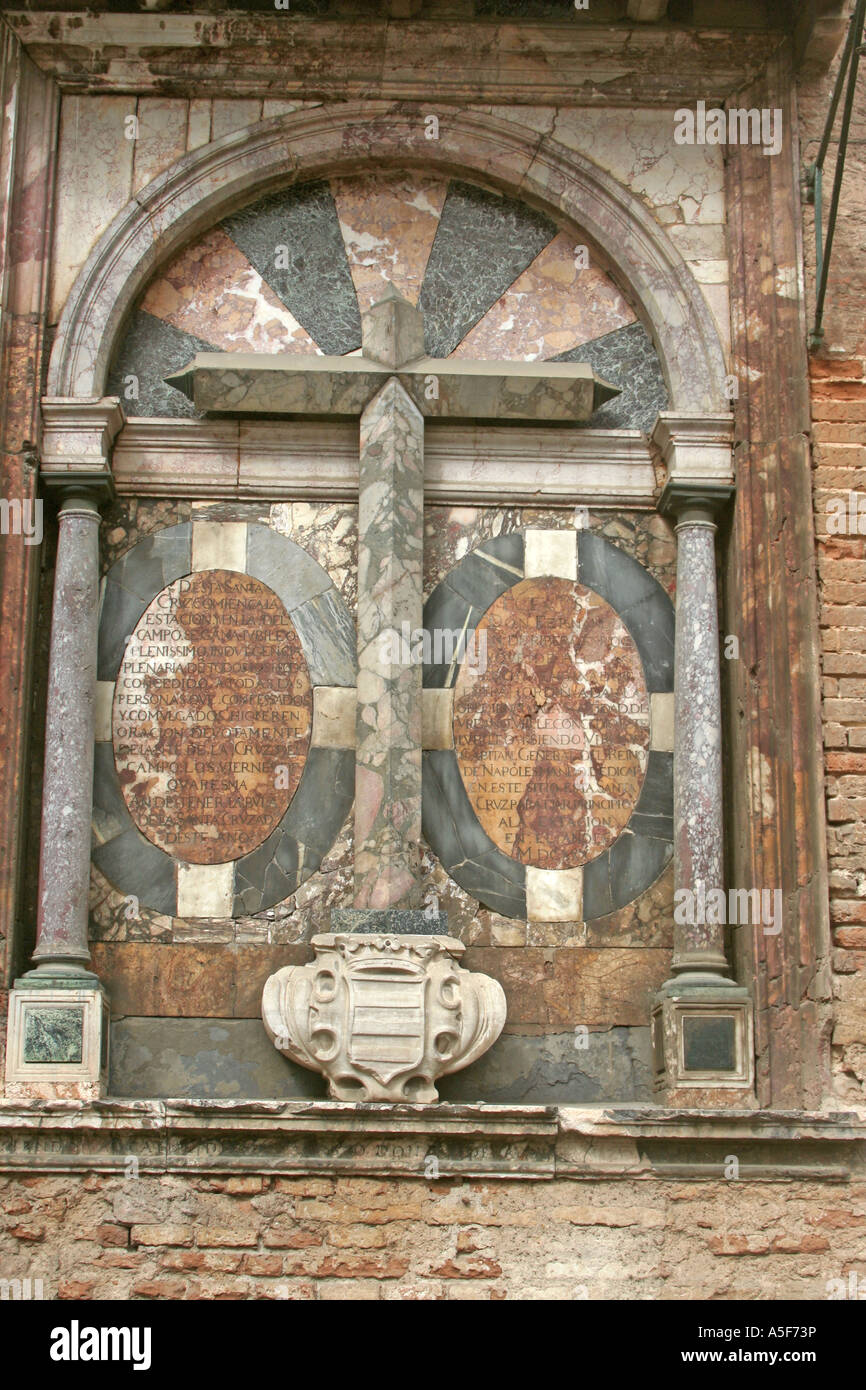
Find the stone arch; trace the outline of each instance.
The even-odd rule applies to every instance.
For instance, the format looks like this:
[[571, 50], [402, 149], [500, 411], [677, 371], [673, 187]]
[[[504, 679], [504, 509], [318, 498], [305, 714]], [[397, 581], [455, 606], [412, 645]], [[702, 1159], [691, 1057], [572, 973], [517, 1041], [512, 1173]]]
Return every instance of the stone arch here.
[[357, 173], [360, 166], [385, 168], [415, 164], [457, 177], [471, 178], [552, 213], [594, 241], [612, 272], [641, 307], [658, 350], [669, 389], [671, 409], [711, 413], [730, 408], [724, 394], [725, 362], [716, 327], [699, 287], [675, 246], [636, 196], [578, 152], [503, 119], [476, 112], [458, 112], [441, 123], [438, 141], [426, 140], [423, 123], [416, 115], [381, 111], [362, 103], [282, 115], [192, 151], [138, 193], [107, 228], [80, 272], [61, 317], [49, 367], [48, 394], [55, 397], [91, 398], [102, 394], [114, 340], [132, 303], [158, 265], [192, 238], [241, 205], [276, 188], [318, 177]]

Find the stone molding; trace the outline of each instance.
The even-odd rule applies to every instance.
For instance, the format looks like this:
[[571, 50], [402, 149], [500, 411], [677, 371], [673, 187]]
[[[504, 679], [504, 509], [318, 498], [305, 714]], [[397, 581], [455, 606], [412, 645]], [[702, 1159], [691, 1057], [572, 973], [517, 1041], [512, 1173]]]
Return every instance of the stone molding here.
[[[39, 391], [48, 352], [48, 302], [60, 99], [56, 84], [37, 70], [4, 20], [0, 27], [0, 104], [4, 113], [0, 131], [0, 265], [0, 443], [4, 498], [20, 498], [22, 505], [33, 504], [37, 496], [37, 470], [33, 447], [39, 436]], [[26, 829], [30, 779], [34, 774], [30, 733], [34, 706], [32, 671], [43, 547], [28, 544], [25, 536], [5, 536], [0, 577], [0, 610], [3, 627], [3, 662], [0, 671], [0, 741], [5, 753], [0, 797], [0, 963], [5, 983], [23, 964], [26, 934], [20, 925], [26, 916], [25, 867], [36, 851]]]
[[[739, 774], [728, 779], [728, 861], [730, 882], [781, 889], [784, 909], [781, 932], [739, 931], [732, 934], [736, 977], [757, 982], [755, 1024], [758, 1103], [774, 1107], [817, 1104], [820, 1096], [831, 1093], [832, 984], [827, 970], [832, 946], [829, 907], [826, 812], [821, 732], [821, 653], [818, 628], [819, 590], [812, 511], [809, 386], [803, 280], [796, 270], [801, 261], [800, 152], [791, 51], [784, 44], [759, 81], [739, 96], [742, 105], [782, 109], [783, 150], [771, 160], [752, 147], [731, 145], [725, 165], [731, 276], [732, 374], [742, 383], [735, 405], [737, 488], [722, 573], [724, 631], [740, 635], [740, 660], [722, 662], [727, 761]], [[768, 282], [766, 265], [777, 267]]]
[[732, 414], [703, 414], [696, 412], [661, 412], [652, 431], [652, 441], [659, 450], [666, 469], [666, 479], [659, 504], [663, 512], [676, 511], [691, 502], [712, 507], [722, 505], [733, 493], [735, 484], [732, 452], [734, 423]]
[[[183, 420], [131, 418], [117, 437], [112, 464], [119, 495], [207, 498], [356, 499], [358, 490], [359, 451], [357, 427], [354, 423], [318, 421]], [[658, 494], [650, 446], [642, 431], [594, 429], [457, 425], [431, 421], [425, 425], [425, 496], [432, 504], [469, 502], [492, 505], [518, 503], [572, 506], [577, 502], [653, 508]]]
[[688, 41], [677, 46], [677, 62], [670, 62], [670, 33], [638, 21], [658, 8], [663, 0], [630, 0], [642, 12], [636, 25], [593, 23], [587, 14], [578, 14], [574, 23], [480, 17], [468, 22], [418, 17], [403, 27], [380, 17], [335, 19], [304, 15], [287, 25], [280, 14], [211, 14], [205, 27], [197, 14], [56, 14], [29, 9], [4, 15], [40, 69], [54, 76], [65, 92], [189, 95], [255, 98], [349, 100], [372, 94], [393, 101], [427, 100], [434, 89], [440, 102], [573, 102], [575, 90], [588, 105], [633, 105], [640, 100], [674, 106], [707, 96], [706, 47], [712, 45], [715, 95], [725, 96], [759, 70], [779, 43], [783, 29], [725, 31], [719, 23], [685, 31]]
[[433, 1157], [438, 1177], [545, 1180], [557, 1177], [642, 1179], [719, 1179], [732, 1152], [740, 1159], [740, 1179], [862, 1181], [866, 1168], [866, 1115], [856, 1111], [836, 1112], [670, 1109], [652, 1106], [556, 1107], [482, 1104], [430, 1106], [307, 1101], [128, 1100], [25, 1102], [0, 1100], [0, 1171], [9, 1173], [128, 1172], [133, 1158], [139, 1174], [200, 1173], [348, 1174], [358, 1176], [430, 1176]]
[[124, 424], [124, 415], [119, 400], [114, 397], [95, 397], [90, 399], [45, 397], [42, 402], [42, 442], [40, 468], [40, 480], [43, 486], [53, 489], [95, 489], [106, 497], [113, 494], [113, 482], [111, 464], [113, 442]]
[[442, 125], [439, 141], [426, 140], [423, 123], [411, 113], [388, 112], [380, 103], [352, 103], [336, 108], [317, 108], [270, 119], [191, 152], [144, 188], [109, 225], [80, 272], [61, 317], [49, 371], [49, 395], [92, 397], [103, 388], [114, 340], [129, 307], [157, 266], [199, 231], [270, 188], [327, 175], [418, 162], [428, 171], [456, 172], [512, 194], [558, 209], [562, 220], [591, 239], [608, 262], [617, 254], [617, 272], [643, 307], [665, 365], [672, 406], [711, 411], [724, 409], [725, 362], [716, 327], [700, 288], [677, 249], [638, 197], [586, 158], [549, 137], [540, 138], [513, 123], [478, 111], [454, 111]]

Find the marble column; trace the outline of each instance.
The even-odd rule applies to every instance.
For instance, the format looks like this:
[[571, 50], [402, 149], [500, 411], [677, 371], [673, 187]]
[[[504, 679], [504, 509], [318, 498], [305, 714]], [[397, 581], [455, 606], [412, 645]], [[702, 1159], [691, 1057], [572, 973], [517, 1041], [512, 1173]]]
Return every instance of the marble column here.
[[361, 417], [360, 454], [358, 597], [358, 683], [355, 822], [355, 909], [418, 908], [420, 900], [422, 666], [412, 659], [413, 634], [421, 634], [423, 614], [423, 417], [395, 376], [390, 378], [365, 409]]
[[94, 726], [99, 578], [99, 505], [93, 492], [77, 486], [63, 490], [60, 508], [49, 666], [43, 794], [37, 943], [32, 957], [40, 973], [82, 975], [89, 960], [88, 927]]
[[720, 672], [715, 543], [716, 528], [712, 507], [692, 504], [680, 509], [677, 519], [677, 578], [675, 687], [674, 820], [675, 887], [692, 892], [697, 908], [691, 921], [675, 924], [674, 974], [693, 971], [727, 973], [723, 922], [706, 921], [707, 913], [700, 909], [710, 892], [724, 889]]
[[732, 417], [673, 414], [660, 415], [653, 436], [668, 469], [659, 509], [674, 518], [678, 549], [676, 611], [674, 781], [674, 841], [675, 853], [674, 946], [670, 979], [663, 985], [653, 1004], [652, 1024], [656, 1086], [673, 1105], [753, 1104], [754, 1077], [752, 1015], [749, 991], [730, 978], [725, 943], [727, 897], [725, 893], [719, 626], [716, 572], [716, 516], [734, 494], [731, 445]]
[[108, 1001], [97, 977], [89, 971], [88, 921], [99, 587], [99, 506], [113, 494], [110, 464], [111, 445], [123, 418], [117, 399], [43, 401], [42, 487], [59, 498], [58, 536], [49, 662], [38, 911], [33, 969], [16, 981], [10, 996], [6, 1065], [6, 1096], [21, 1098], [96, 1098], [103, 1093], [107, 1074]]

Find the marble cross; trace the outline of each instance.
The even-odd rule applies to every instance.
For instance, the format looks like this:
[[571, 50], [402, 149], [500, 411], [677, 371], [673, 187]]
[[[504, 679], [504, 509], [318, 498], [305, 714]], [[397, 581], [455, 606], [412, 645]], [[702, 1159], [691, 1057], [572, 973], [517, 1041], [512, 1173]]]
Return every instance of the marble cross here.
[[389, 286], [384, 297], [362, 316], [362, 352], [342, 357], [289, 355], [198, 354], [186, 368], [165, 380], [188, 396], [200, 412], [261, 412], [311, 416], [360, 416], [359, 519], [354, 908], [332, 913], [332, 926], [346, 930], [430, 931], [421, 906], [422, 669], [420, 663], [396, 659], [406, 645], [393, 638], [421, 632], [423, 620], [423, 443], [425, 419], [569, 423], [583, 421], [618, 392], [582, 363], [476, 361], [425, 357], [422, 313]]

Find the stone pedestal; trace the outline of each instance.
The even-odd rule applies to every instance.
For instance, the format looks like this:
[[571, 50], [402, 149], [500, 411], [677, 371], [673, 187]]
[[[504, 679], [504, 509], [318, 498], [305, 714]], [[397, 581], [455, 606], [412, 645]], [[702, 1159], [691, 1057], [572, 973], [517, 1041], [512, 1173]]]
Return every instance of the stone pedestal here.
[[[731, 981], [708, 974], [695, 973], [677, 976], [666, 982], [655, 999], [652, 1012], [653, 1067], [656, 1089], [665, 1091], [670, 1102], [690, 1105], [713, 1103], [704, 1093], [717, 1096], [720, 1091], [752, 1091], [754, 1087], [754, 1055], [752, 1007], [749, 991]], [[743, 1105], [742, 1096], [736, 1096], [735, 1103]]]
[[98, 979], [89, 973], [42, 973], [39, 969], [16, 981], [10, 997], [5, 1081], [7, 1099], [100, 1099], [107, 1088], [109, 1019], [108, 998]]
[[465, 971], [458, 963], [466, 947], [448, 936], [327, 933], [312, 938], [316, 959], [311, 965], [285, 967], [267, 980], [263, 997], [263, 1019], [267, 1033], [279, 1051], [297, 1063], [327, 1076], [330, 1096], [336, 1100], [394, 1102], [436, 1102], [436, 1077], [460, 1070], [482, 1055], [499, 1036], [506, 1018], [506, 1000], [501, 985], [490, 977]]
[[716, 514], [733, 493], [730, 417], [661, 415], [653, 435], [665, 459], [668, 474], [660, 509], [676, 517], [677, 557], [674, 772], [674, 852], [675, 874], [674, 945], [672, 975], [653, 1002], [652, 1023], [656, 1090], [673, 1105], [742, 1104], [754, 1088], [752, 1013], [749, 992], [730, 979], [725, 947], [723, 807], [719, 636], [715, 546]]
[[10, 999], [7, 1041], [6, 1095], [90, 1099], [101, 1095], [108, 1067], [107, 1002], [98, 978], [89, 972], [88, 921], [99, 579], [99, 506], [113, 494], [109, 458], [111, 443], [123, 419], [117, 400], [101, 401], [46, 402], [41, 485], [59, 497], [60, 509], [49, 665], [38, 911], [34, 969], [15, 983]]

